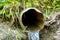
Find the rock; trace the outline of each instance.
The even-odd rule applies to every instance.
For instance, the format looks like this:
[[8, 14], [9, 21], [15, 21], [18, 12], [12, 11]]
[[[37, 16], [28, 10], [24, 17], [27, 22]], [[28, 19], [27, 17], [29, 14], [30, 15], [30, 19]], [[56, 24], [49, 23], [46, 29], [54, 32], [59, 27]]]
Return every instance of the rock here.
[[[58, 29], [59, 27], [60, 29], [60, 12], [53, 12], [48, 18], [48, 19], [45, 23], [44, 29], [40, 31], [40, 39], [43, 40], [60, 40], [60, 36], [57, 36], [59, 34], [60, 35], [60, 33], [56, 33], [56, 32]], [[60, 31], [60, 30], [59, 29], [59, 31]]]

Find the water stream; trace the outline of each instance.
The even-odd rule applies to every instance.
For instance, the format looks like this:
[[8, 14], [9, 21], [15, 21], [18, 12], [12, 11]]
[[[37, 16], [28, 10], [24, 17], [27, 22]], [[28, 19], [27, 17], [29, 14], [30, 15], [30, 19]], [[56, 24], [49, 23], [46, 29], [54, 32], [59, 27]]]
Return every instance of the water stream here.
[[28, 34], [29, 40], [39, 40], [40, 39], [39, 36], [39, 31], [29, 31]]

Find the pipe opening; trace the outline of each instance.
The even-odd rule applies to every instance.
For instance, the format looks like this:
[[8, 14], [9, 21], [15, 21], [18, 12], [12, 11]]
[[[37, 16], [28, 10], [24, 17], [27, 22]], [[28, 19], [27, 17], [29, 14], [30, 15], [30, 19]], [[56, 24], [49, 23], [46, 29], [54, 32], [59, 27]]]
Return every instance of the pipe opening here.
[[44, 18], [42, 14], [38, 12], [34, 9], [29, 9], [31, 10], [27, 10], [27, 11], [23, 13], [22, 18], [22, 22], [24, 26], [30, 26], [35, 25], [40, 22], [44, 22], [43, 21]]

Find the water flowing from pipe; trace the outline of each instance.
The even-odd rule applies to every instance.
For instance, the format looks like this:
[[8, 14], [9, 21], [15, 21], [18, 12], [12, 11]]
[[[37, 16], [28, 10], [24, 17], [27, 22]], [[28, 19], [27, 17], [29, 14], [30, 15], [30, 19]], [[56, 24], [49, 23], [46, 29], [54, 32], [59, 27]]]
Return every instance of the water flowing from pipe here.
[[29, 40], [39, 40], [40, 39], [39, 36], [39, 30], [37, 31], [29, 31], [28, 34]]

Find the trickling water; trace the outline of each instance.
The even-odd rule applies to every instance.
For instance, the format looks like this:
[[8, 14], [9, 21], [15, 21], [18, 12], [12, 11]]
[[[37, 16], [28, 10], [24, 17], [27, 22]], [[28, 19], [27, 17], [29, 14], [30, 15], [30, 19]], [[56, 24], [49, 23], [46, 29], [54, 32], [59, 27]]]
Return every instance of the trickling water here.
[[28, 34], [29, 40], [39, 40], [39, 31], [29, 31]]

